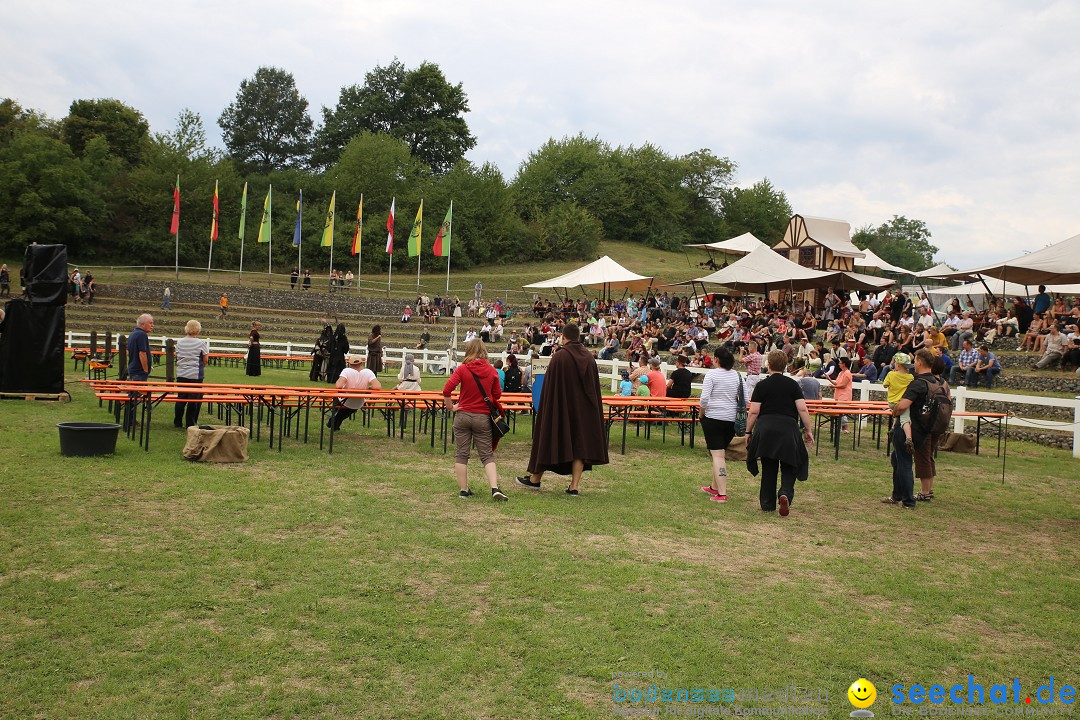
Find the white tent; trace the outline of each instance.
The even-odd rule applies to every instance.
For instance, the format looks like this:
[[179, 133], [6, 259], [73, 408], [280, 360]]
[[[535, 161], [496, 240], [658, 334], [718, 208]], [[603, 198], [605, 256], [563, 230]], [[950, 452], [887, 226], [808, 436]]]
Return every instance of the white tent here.
[[859, 250], [850, 240], [851, 235], [850, 224], [845, 221], [813, 216], [801, 216], [807, 237], [817, 242], [832, 251], [834, 256], [843, 257], [861, 258], [865, 256], [865, 251]]
[[854, 259], [854, 264], [855, 268], [875, 269], [883, 271], [901, 274], [910, 275], [914, 274], [913, 272], [892, 264], [885, 261], [868, 248], [862, 250], [866, 257]]
[[996, 278], [1029, 285], [1080, 283], [1080, 234], [1039, 250], [1010, 260], [952, 273], [951, 277], [968, 279], [978, 275]]
[[938, 264], [925, 270], [913, 273], [914, 277], [937, 279], [944, 278], [955, 274], [956, 271], [943, 263]]
[[684, 245], [688, 247], [705, 249], [724, 253], [739, 254], [747, 254], [765, 245], [751, 233], [748, 232], [728, 240], [711, 243]]
[[925, 291], [929, 295], [951, 298], [955, 297], [961, 299], [968, 295], [975, 296], [982, 296], [988, 294], [987, 285], [994, 295], [1006, 297], [1024, 296], [1027, 294], [1023, 285], [987, 277], [985, 286], [983, 282], [977, 281], [961, 285], [930, 288]]
[[750, 292], [767, 292], [772, 289], [802, 290], [832, 286], [847, 289], [861, 289], [886, 287], [892, 284], [892, 280], [845, 272], [823, 272], [799, 265], [782, 256], [767, 246], [763, 245], [738, 261], [709, 275], [693, 280], [703, 284], [713, 284]]
[[562, 289], [578, 287], [598, 288], [608, 290], [647, 290], [653, 283], [653, 278], [639, 275], [628, 270], [606, 255], [593, 262], [559, 277], [523, 286], [529, 289]]

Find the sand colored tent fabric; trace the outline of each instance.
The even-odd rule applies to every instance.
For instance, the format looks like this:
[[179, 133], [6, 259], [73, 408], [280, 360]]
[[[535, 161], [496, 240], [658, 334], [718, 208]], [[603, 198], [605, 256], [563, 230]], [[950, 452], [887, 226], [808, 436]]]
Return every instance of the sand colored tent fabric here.
[[979, 281], [958, 285], [929, 288], [925, 291], [929, 295], [950, 298], [954, 297], [963, 298], [968, 295], [975, 296], [988, 295], [987, 286], [994, 295], [1006, 297], [1024, 296], [1027, 294], [1024, 286], [1016, 283], [1006, 282], [992, 278], [987, 278], [985, 285]]
[[728, 240], [711, 243], [685, 245], [689, 247], [705, 249], [724, 253], [739, 254], [747, 254], [765, 245], [751, 233], [748, 232]]
[[608, 256], [604, 256], [593, 262], [559, 277], [523, 286], [529, 289], [561, 289], [578, 287], [601, 288], [608, 290], [625, 290], [632, 291], [645, 290], [652, 286], [654, 278], [639, 275], [628, 270]]
[[1053, 285], [1080, 283], [1080, 234], [1031, 253], [1006, 261], [951, 273], [950, 277], [961, 279], [969, 279], [978, 276], [1002, 279], [1031, 286], [1040, 284]]
[[857, 259], [864, 257], [865, 252], [857, 248], [850, 240], [850, 224], [840, 220], [810, 216], [802, 216], [807, 236], [832, 251], [835, 256], [852, 257]]
[[923, 278], [946, 278], [955, 274], [956, 271], [943, 263], [938, 264], [925, 270], [914, 273], [912, 274], [916, 277]]
[[900, 274], [911, 275], [916, 274], [911, 271], [905, 269], [887, 262], [878, 256], [871, 249], [867, 248], [862, 250], [866, 257], [854, 259], [854, 264], [856, 268], [873, 269]]
[[847, 290], [880, 288], [892, 285], [893, 280], [846, 272], [823, 272], [801, 266], [782, 256], [768, 247], [763, 245], [736, 262], [709, 275], [698, 278], [693, 281], [705, 284], [713, 284], [749, 292], [766, 292], [771, 289], [803, 290], [830, 286]]

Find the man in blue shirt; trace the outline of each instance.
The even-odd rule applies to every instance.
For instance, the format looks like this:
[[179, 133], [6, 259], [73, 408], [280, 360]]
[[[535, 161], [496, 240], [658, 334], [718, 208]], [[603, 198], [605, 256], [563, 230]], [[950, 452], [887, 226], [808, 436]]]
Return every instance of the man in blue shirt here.
[[871, 383], [876, 383], [878, 380], [878, 373], [877, 369], [869, 355], [865, 355], [860, 359], [861, 365], [853, 375], [853, 379], [857, 381], [865, 379]]
[[1039, 293], [1034, 297], [1033, 312], [1036, 313], [1046, 313], [1052, 306], [1052, 298], [1046, 291], [1046, 285], [1039, 285]]
[[974, 387], [978, 387], [978, 377], [985, 374], [987, 390], [991, 388], [993, 380], [1001, 371], [1001, 366], [995, 355], [989, 351], [988, 345], [980, 345], [979, 352], [979, 357], [974, 369], [976, 378], [976, 382]]
[[151, 367], [151, 353], [148, 334], [154, 327], [153, 317], [147, 312], [138, 317], [136, 328], [130, 334], [127, 341], [128, 367], [128, 380], [143, 381], [147, 380]]

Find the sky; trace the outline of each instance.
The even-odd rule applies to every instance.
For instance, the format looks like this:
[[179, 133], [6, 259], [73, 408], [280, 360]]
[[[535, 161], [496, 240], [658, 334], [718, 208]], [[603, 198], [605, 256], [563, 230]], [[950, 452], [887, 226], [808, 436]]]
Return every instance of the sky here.
[[0, 8], [0, 95], [62, 118], [73, 99], [114, 97], [142, 111], [156, 132], [170, 131], [185, 106], [201, 114], [212, 144], [221, 144], [217, 118], [259, 66], [272, 65], [291, 72], [317, 123], [323, 106], [333, 106], [342, 87], [363, 82], [365, 73], [398, 57], [410, 69], [427, 60], [438, 64], [451, 83], [462, 83], [471, 107], [466, 119], [478, 141], [468, 159], [494, 162], [511, 178], [524, 158], [548, 139], [583, 133], [619, 146], [652, 143], [675, 155], [707, 148], [738, 163], [737, 182], [745, 187], [765, 177], [786, 193], [795, 213], [845, 219], [854, 229], [902, 215], [927, 222], [939, 259], [961, 269], [1015, 256], [1080, 233], [1080, 1], [959, 0], [894, 3], [804, 0], [520, 2], [399, 0], [263, 2], [7, 0]]

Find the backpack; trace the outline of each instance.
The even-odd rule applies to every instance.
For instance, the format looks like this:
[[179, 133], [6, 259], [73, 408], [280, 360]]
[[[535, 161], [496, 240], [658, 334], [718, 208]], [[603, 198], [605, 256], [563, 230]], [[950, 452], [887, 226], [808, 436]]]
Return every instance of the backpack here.
[[943, 382], [924, 380], [927, 386], [927, 394], [921, 406], [913, 409], [913, 418], [917, 418], [922, 429], [928, 434], [938, 434], [946, 432], [949, 428], [952, 417], [953, 408], [951, 400], [947, 394]]

